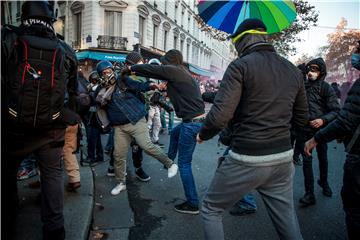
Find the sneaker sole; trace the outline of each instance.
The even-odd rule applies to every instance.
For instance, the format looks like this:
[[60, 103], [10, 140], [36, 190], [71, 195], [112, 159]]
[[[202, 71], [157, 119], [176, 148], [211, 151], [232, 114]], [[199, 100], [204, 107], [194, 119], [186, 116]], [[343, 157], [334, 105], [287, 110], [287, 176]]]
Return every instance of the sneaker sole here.
[[144, 182], [150, 181], [151, 177], [145, 178], [147, 179], [141, 178], [140, 177], [136, 175], [136, 178], [141, 181]]
[[190, 214], [195, 215], [199, 214], [199, 210], [197, 211], [193, 211], [179, 210], [175, 208], [174, 209], [175, 211], [181, 213], [186, 214]]

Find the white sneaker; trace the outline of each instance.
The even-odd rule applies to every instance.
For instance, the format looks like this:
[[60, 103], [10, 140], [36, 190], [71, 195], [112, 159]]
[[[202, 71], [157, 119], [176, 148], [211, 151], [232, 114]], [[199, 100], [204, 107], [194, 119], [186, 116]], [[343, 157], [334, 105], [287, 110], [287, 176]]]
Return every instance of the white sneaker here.
[[168, 178], [172, 178], [173, 177], [177, 174], [178, 170], [178, 168], [177, 164], [172, 164], [170, 168], [168, 170]]
[[122, 191], [126, 190], [126, 185], [124, 183], [120, 183], [118, 184], [111, 190], [111, 194], [113, 195], [117, 195]]

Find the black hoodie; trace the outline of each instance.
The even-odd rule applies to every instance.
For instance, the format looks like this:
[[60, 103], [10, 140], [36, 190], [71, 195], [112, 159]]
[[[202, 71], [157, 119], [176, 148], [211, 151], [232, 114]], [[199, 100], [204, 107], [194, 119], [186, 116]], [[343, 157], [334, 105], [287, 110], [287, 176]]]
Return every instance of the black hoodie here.
[[177, 116], [185, 120], [190, 120], [197, 116], [205, 113], [204, 108], [206, 108], [202, 99], [199, 87], [196, 81], [192, 77], [182, 64], [182, 57], [180, 52], [176, 50], [169, 50], [161, 61], [169, 65], [155, 65], [147, 64], [133, 65], [131, 69], [136, 75], [146, 77], [168, 81], [167, 88], [168, 95], [174, 107]]
[[[320, 74], [317, 80], [313, 81], [309, 79], [305, 81], [305, 86], [309, 108], [309, 121], [316, 119], [320, 119], [324, 120], [324, 126], [336, 118], [337, 114], [340, 110], [340, 106], [337, 100], [337, 97], [333, 89], [330, 84], [324, 81], [327, 73], [326, 68], [325, 62], [322, 58], [318, 58], [310, 61], [307, 65], [307, 73], [309, 70], [309, 66], [314, 64], [320, 67]], [[319, 129], [313, 129], [308, 123], [305, 127], [305, 130], [312, 132], [315, 132]]]

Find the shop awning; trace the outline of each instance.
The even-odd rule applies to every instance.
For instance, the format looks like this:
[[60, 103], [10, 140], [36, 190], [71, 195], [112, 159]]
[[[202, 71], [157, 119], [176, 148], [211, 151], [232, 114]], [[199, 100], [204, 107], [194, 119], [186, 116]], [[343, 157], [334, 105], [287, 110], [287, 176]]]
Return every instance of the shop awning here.
[[194, 65], [190, 64], [189, 65], [189, 70], [194, 73], [198, 75], [209, 77], [210, 77], [214, 74], [211, 71], [203, 69]]
[[77, 59], [80, 60], [86, 59], [103, 60], [116, 61], [121, 62], [125, 61], [126, 57], [126, 54], [116, 53], [105, 52], [89, 51], [79, 51], [81, 52], [76, 52]]

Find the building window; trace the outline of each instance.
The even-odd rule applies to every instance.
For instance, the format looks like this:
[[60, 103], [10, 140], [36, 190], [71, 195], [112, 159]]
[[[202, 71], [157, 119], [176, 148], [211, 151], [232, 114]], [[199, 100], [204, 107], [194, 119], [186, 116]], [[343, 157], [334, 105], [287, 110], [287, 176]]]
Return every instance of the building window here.
[[8, 2], [8, 6], [9, 16], [9, 20], [8, 24], [12, 24], [13, 23], [12, 19], [13, 21], [12, 12], [12, 2]]
[[158, 27], [158, 26], [154, 24], [153, 27], [153, 47], [156, 48], [157, 44]]
[[187, 24], [188, 28], [188, 31], [189, 33], [190, 29], [191, 24], [190, 26], [191, 22], [191, 18], [189, 14], [188, 19], [188, 26]]
[[165, 7], [164, 5], [165, 9], [165, 15], [167, 15], [167, 1], [164, 1]]
[[104, 33], [104, 35], [113, 36], [122, 36], [122, 14], [121, 12], [111, 11], [105, 11]]
[[139, 35], [140, 33], [139, 39], [139, 43], [142, 44], [144, 43], [145, 27], [145, 18], [141, 16], [139, 16]]
[[81, 38], [82, 22], [82, 15], [80, 11], [79, 13], [75, 14], [74, 15], [74, 32], [75, 36], [74, 41], [75, 41], [75, 45], [79, 47], [81, 44]]
[[188, 64], [189, 62], [190, 57], [189, 59], [190, 51], [190, 44], [187, 44], [186, 55], [188, 57], [186, 57]]
[[176, 36], [174, 36], [174, 49], [177, 49], [177, 45], [178, 37]]
[[178, 7], [179, 6], [175, 5], [174, 15], [175, 23], [177, 23], [178, 13]]
[[183, 54], [184, 48], [184, 40], [181, 39], [180, 42], [180, 50]]
[[165, 30], [164, 33], [164, 45], [163, 48], [165, 52], [167, 48], [167, 41], [168, 35], [168, 31]]
[[184, 13], [184, 11], [182, 11], [181, 15], [182, 13], [181, 18], [181, 27], [183, 27], [184, 21], [184, 16], [185, 18]]
[[17, 1], [17, 6], [16, 19], [17, 21], [20, 20], [21, 14], [21, 2], [19, 1]]

